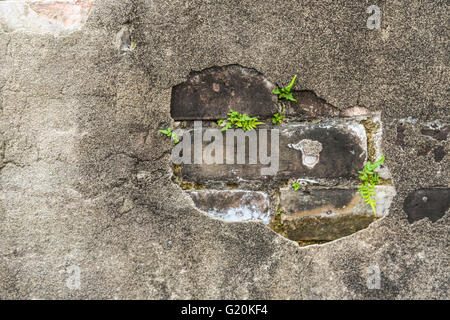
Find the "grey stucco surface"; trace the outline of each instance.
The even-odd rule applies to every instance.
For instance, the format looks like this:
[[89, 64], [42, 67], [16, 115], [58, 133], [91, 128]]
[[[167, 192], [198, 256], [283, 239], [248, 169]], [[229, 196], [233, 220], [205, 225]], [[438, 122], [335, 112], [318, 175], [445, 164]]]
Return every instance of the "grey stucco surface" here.
[[[429, 141], [411, 128], [403, 147], [396, 145], [398, 121], [409, 117], [418, 123], [438, 120], [448, 123], [448, 27], [449, 6], [447, 1], [233, 1], [165, 1], [97, 0], [83, 30], [62, 37], [18, 31], [0, 34], [0, 156], [0, 299], [58, 298], [193, 299], [247, 298], [258, 299], [408, 299], [449, 299], [449, 249], [450, 213], [433, 223], [426, 219], [409, 224], [402, 202], [411, 191], [421, 188], [449, 188], [449, 154], [436, 163], [431, 155], [418, 156], [416, 149]], [[328, 244], [302, 248], [259, 223], [227, 223], [214, 219], [195, 209], [189, 196], [171, 181], [170, 144], [157, 130], [171, 125], [170, 102], [171, 88], [186, 79], [190, 71], [226, 64], [238, 64], [262, 72], [271, 82], [288, 83], [292, 74], [299, 74], [298, 89], [310, 90], [339, 109], [357, 105], [381, 111], [384, 128], [383, 147], [397, 193], [388, 216], [371, 224], [367, 229]], [[124, 25], [129, 26], [136, 49], [121, 56], [114, 39]], [[376, 3], [383, 12], [381, 30], [368, 30], [366, 7]], [[67, 267], [77, 265], [81, 271], [81, 288], [73, 290], [66, 287]], [[375, 265], [381, 270], [381, 289], [367, 289], [368, 268]]]

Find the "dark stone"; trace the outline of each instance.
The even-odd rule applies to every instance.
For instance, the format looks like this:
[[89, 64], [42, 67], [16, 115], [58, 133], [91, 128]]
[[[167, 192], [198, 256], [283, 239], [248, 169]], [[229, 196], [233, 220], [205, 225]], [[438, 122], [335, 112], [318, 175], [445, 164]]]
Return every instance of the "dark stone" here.
[[[292, 128], [282, 132], [280, 139], [280, 168], [278, 176], [287, 178], [291, 177], [336, 178], [341, 177], [348, 178], [357, 176], [357, 171], [362, 169], [366, 156], [366, 150], [362, 148], [361, 144], [366, 144], [365, 140], [349, 130], [338, 126], [324, 127], [319, 124], [317, 125], [307, 125], [296, 128]], [[306, 167], [302, 162], [302, 152], [291, 148], [287, 145], [297, 143], [302, 139], [307, 139], [320, 142], [322, 146], [319, 161], [313, 168]]]
[[447, 152], [445, 150], [444, 146], [439, 146], [433, 150], [435, 162], [439, 162], [446, 156]]
[[[349, 189], [339, 188], [310, 188], [306, 191], [294, 190], [291, 186], [287, 188], [281, 188], [280, 193], [280, 208], [284, 214], [283, 219], [290, 220], [316, 215], [323, 216], [340, 216], [349, 214], [352, 215], [373, 215], [370, 207], [366, 204], [356, 188]], [[375, 198], [377, 204], [376, 208], [378, 217], [385, 215], [395, 195], [395, 189], [391, 186], [377, 186]]]
[[188, 77], [187, 81], [173, 87], [171, 101], [171, 115], [174, 120], [215, 120], [225, 118], [230, 109], [245, 113], [251, 116], [268, 117], [277, 112], [276, 97], [272, 92], [275, 87], [263, 75], [252, 69], [245, 68], [237, 65], [229, 65], [231, 66], [215, 67], [209, 68], [199, 72], [192, 72]]
[[333, 106], [329, 104], [323, 99], [319, 98], [314, 92], [308, 91], [294, 91], [293, 94], [294, 98], [298, 101], [294, 102], [290, 102], [286, 110], [286, 115], [291, 116], [296, 116], [305, 119], [330, 118], [339, 116], [339, 110]]
[[417, 190], [409, 194], [404, 201], [403, 208], [408, 216], [408, 221], [412, 223], [427, 217], [433, 222], [434, 222], [441, 218], [449, 208], [450, 204], [450, 189], [423, 189], [421, 190]]

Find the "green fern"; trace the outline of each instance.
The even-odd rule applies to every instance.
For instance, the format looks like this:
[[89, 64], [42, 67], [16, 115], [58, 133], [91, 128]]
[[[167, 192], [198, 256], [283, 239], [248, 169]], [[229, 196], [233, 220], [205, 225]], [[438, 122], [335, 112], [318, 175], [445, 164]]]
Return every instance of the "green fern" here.
[[226, 115], [230, 116], [226, 119], [217, 120], [217, 124], [224, 127], [220, 130], [223, 131], [227, 130], [233, 127], [240, 128], [244, 131], [251, 130], [255, 129], [257, 126], [263, 124], [263, 122], [260, 122], [256, 117], [250, 117], [246, 114], [241, 114], [238, 112], [233, 110], [229, 110], [231, 111]]
[[295, 102], [296, 100], [293, 96], [291, 92], [291, 90], [295, 82], [297, 76], [295, 75], [291, 81], [289, 85], [284, 88], [279, 88], [275, 89], [271, 92], [274, 92], [272, 93], [278, 95], [278, 99], [284, 99], [282, 98]]
[[298, 191], [301, 186], [300, 184], [296, 182], [297, 183], [293, 183], [292, 186], [295, 191]]
[[179, 141], [177, 134], [170, 128], [166, 129], [168, 130], [159, 130], [159, 132], [160, 132], [171, 138], [173, 141], [175, 146]]
[[282, 123], [284, 118], [285, 118], [284, 116], [278, 113], [277, 113], [272, 116], [272, 123], [276, 125], [276, 124], [280, 124]]
[[358, 171], [359, 175], [360, 183], [359, 189], [360, 194], [366, 203], [367, 205], [371, 207], [376, 218], [376, 202], [374, 198], [375, 194], [375, 187], [379, 182], [379, 178], [378, 174], [373, 171], [383, 163], [385, 159], [384, 154], [379, 160], [374, 163], [367, 161], [364, 166], [363, 171]]

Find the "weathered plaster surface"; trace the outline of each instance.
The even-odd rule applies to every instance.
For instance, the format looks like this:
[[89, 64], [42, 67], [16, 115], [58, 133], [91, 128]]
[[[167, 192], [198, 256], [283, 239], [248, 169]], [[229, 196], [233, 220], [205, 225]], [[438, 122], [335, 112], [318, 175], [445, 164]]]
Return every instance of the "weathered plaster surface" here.
[[[276, 1], [166, 1], [96, 0], [84, 27], [61, 38], [40, 28], [33, 33], [5, 28], [3, 16], [0, 37], [0, 134], [1, 144], [0, 199], [0, 295], [1, 299], [22, 298], [253, 298], [390, 299], [423, 298], [449, 299], [449, 213], [434, 222], [426, 218], [410, 224], [403, 209], [403, 201], [414, 189], [449, 187], [449, 155], [436, 162], [430, 152], [417, 156], [417, 149], [430, 141], [417, 130], [406, 126], [404, 139], [397, 136], [403, 119], [412, 118], [415, 122], [449, 121], [448, 102], [447, 29], [449, 10], [448, 1], [380, 1], [383, 19], [380, 31], [366, 29], [368, 1]], [[358, 105], [373, 111], [380, 110], [384, 125], [382, 145], [397, 193], [388, 216], [371, 224], [369, 228], [325, 245], [303, 248], [273, 232], [260, 222], [225, 223], [204, 214], [194, 208], [188, 196], [171, 181], [170, 145], [156, 130], [173, 124], [169, 114], [171, 87], [185, 80], [191, 71], [225, 64], [237, 64], [258, 70], [274, 83], [288, 83], [292, 74], [299, 74], [298, 89], [310, 90], [341, 110]], [[125, 26], [129, 26], [137, 47], [131, 52], [120, 54], [115, 43], [116, 35]], [[81, 287], [72, 290], [66, 284], [68, 267], [75, 265], [81, 269]], [[375, 265], [381, 270], [381, 289], [368, 289], [366, 285], [370, 267]], [[448, 149], [447, 140], [435, 142]]]

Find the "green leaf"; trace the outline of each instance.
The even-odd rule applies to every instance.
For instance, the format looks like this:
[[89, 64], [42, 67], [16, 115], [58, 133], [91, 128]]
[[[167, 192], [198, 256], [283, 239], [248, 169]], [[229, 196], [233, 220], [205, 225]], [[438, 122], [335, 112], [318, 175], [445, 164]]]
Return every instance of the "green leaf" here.
[[297, 76], [295, 75], [288, 86], [286, 88], [287, 91], [290, 92], [295, 82]]
[[286, 95], [286, 99], [288, 99], [288, 100], [296, 102], [297, 100], [293, 97], [294, 96], [290, 93]]
[[264, 123], [257, 121], [259, 120], [255, 117], [251, 117], [247, 114], [241, 114], [238, 112], [234, 110], [230, 109], [228, 113], [228, 117], [226, 120], [224, 119], [219, 120], [218, 123], [220, 125], [225, 123], [225, 127], [221, 130], [223, 131], [227, 130], [233, 127], [233, 126], [238, 129], [240, 128], [244, 131], [250, 130], [254, 129], [257, 125], [263, 124]]
[[296, 191], [300, 188], [300, 184], [298, 183], [293, 183], [292, 186], [295, 191]]
[[360, 180], [361, 180], [360, 185], [358, 189], [360, 194], [368, 206], [369, 205], [372, 209], [376, 217], [376, 202], [373, 197], [376, 195], [375, 186], [379, 183], [380, 179], [378, 174], [373, 171], [384, 162], [385, 158], [383, 155], [379, 160], [373, 163], [369, 161], [366, 162], [363, 168], [363, 171], [358, 171]]
[[291, 81], [289, 85], [284, 88], [279, 88], [275, 89], [272, 91], [273, 93], [278, 95], [278, 99], [284, 99], [282, 98], [292, 101], [296, 101], [296, 99], [292, 96], [291, 91], [297, 77], [296, 74]]

